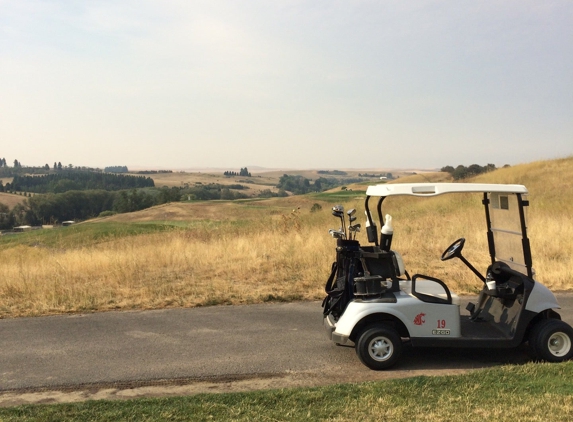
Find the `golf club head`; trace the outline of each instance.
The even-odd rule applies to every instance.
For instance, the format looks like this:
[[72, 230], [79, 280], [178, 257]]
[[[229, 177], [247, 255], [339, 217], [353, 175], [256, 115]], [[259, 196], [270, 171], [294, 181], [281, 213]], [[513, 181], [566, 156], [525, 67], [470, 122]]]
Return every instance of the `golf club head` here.
[[329, 232], [329, 233], [332, 237], [337, 239], [339, 238], [344, 239], [345, 237], [343, 232], [339, 230], [330, 229]]
[[343, 218], [344, 213], [339, 211], [333, 210], [332, 213], [332, 215], [338, 218]]
[[356, 212], [356, 209], [353, 208], [347, 211], [347, 215], [352, 218]]
[[349, 231], [358, 232], [360, 232], [361, 226], [361, 224], [355, 224], [357, 225], [349, 226]]
[[350, 216], [349, 218], [349, 222], [351, 223], [355, 221], [357, 218], [356, 216]]
[[333, 205], [332, 210], [337, 212], [342, 213], [344, 212], [344, 207], [342, 205], [338, 204], [334, 206]]
[[356, 240], [356, 233], [361, 231], [360, 230], [361, 225], [357, 224], [355, 225], [350, 225], [348, 226], [349, 238], [351, 240]]

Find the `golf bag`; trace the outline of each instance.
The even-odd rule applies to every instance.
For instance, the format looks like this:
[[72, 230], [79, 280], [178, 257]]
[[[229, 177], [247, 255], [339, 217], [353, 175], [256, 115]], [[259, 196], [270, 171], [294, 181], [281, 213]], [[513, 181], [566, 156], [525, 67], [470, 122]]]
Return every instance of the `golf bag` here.
[[[353, 298], [370, 300], [374, 299], [395, 302], [396, 298], [392, 293], [400, 291], [399, 278], [401, 272], [396, 253], [392, 251], [388, 252], [380, 251], [378, 247], [365, 246], [361, 248], [358, 241], [337, 239], [336, 260], [332, 265], [331, 272], [325, 286], [326, 296], [322, 304], [324, 317], [330, 314], [337, 320], [344, 312], [348, 304]], [[404, 270], [405, 274], [409, 280], [409, 276]]]
[[331, 273], [326, 283], [325, 288], [326, 296], [322, 304], [324, 316], [332, 314], [336, 320], [342, 315], [348, 303], [354, 297], [354, 289], [353, 284], [355, 274], [363, 270], [359, 259], [360, 253], [359, 241], [338, 239], [336, 251], [336, 261], [332, 263]]

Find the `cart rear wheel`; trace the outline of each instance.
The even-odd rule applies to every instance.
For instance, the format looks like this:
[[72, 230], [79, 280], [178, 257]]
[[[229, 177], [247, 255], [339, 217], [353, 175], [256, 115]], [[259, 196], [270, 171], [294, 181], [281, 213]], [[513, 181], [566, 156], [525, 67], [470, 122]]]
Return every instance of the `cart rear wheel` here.
[[554, 319], [547, 319], [541, 321], [534, 326], [529, 337], [529, 344], [537, 358], [543, 360], [550, 362], [561, 362], [570, 359], [573, 355], [573, 328], [568, 324], [562, 321]]
[[402, 345], [401, 338], [393, 328], [388, 326], [375, 326], [366, 329], [360, 336], [356, 344], [356, 352], [362, 363], [371, 369], [376, 370], [380, 370], [388, 368], [395, 364], [398, 360], [402, 351]]

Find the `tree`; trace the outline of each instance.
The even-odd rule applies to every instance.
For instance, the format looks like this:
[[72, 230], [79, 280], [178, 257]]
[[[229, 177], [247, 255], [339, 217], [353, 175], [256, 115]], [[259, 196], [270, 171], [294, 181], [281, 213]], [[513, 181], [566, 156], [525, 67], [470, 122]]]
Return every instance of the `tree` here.
[[56, 170], [57, 168], [57, 164], [58, 163], [54, 162], [53, 169]]
[[321, 177], [314, 182], [314, 185], [317, 192], [321, 192], [322, 190], [322, 184]]
[[477, 164], [473, 164], [469, 166], [468, 171], [468, 176], [471, 176], [480, 174], [484, 172], [485, 171], [483, 167]]
[[282, 189], [286, 191], [290, 191], [296, 194], [304, 194], [310, 191], [310, 181], [302, 176], [293, 176], [285, 174], [279, 179], [279, 182], [276, 188]]
[[61, 162], [58, 162], [58, 170], [62, 170], [62, 166]]
[[19, 161], [16, 159], [14, 161], [14, 168], [18, 168], [20, 165]]
[[468, 170], [465, 166], [461, 165], [458, 165], [452, 174], [454, 180], [459, 180], [464, 178], [468, 176]]
[[221, 191], [220, 198], [223, 200], [233, 200], [234, 198], [233, 192], [229, 189], [227, 188], [223, 188]]
[[7, 205], [0, 203], [0, 229], [9, 229], [15, 226], [15, 218], [13, 212], [10, 212], [10, 211]]
[[47, 164], [45, 164], [44, 168], [46, 171], [50, 170], [50, 166]]

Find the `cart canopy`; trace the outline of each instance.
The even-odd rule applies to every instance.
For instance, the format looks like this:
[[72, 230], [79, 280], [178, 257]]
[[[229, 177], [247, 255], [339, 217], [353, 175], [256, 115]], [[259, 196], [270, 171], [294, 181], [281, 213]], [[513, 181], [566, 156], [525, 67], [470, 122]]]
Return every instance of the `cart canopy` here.
[[367, 187], [366, 196], [372, 196], [385, 197], [389, 196], [406, 195], [424, 197], [428, 197], [451, 193], [482, 193], [486, 192], [491, 193], [504, 193], [527, 194], [528, 192], [526, 187], [522, 185], [504, 184], [489, 184], [467, 183], [398, 183], [394, 184], [380, 184]]

